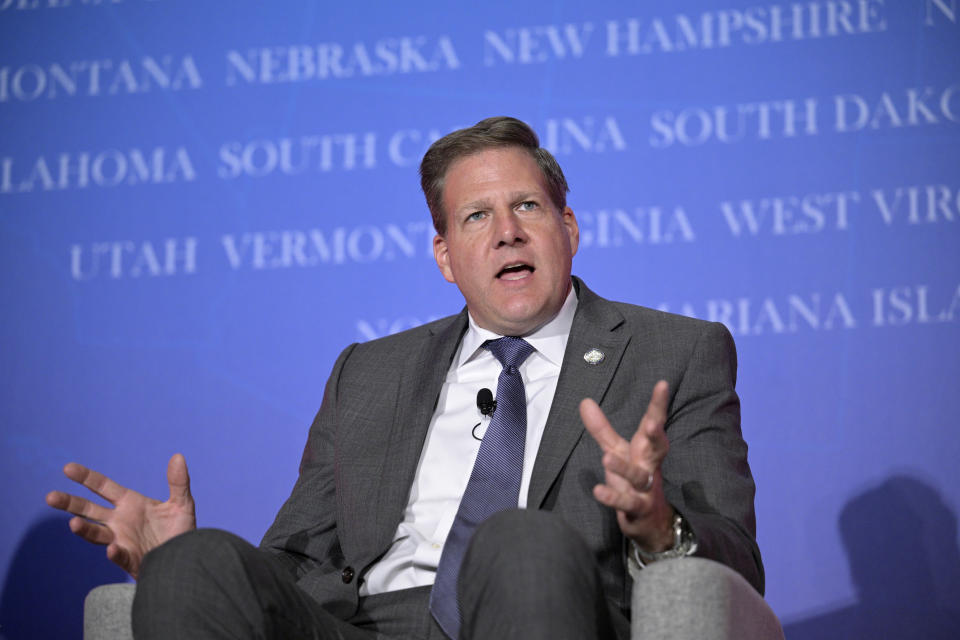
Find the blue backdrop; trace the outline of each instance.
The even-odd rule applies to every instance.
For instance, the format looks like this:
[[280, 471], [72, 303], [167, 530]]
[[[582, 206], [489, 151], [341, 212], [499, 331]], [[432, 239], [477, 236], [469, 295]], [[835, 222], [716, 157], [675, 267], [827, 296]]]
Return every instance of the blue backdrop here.
[[74, 459], [148, 494], [164, 498], [166, 459], [182, 450], [190, 466], [200, 525], [227, 528], [256, 543], [292, 486], [302, 445], [334, 358], [347, 343], [379, 337], [460, 310], [462, 298], [438, 273], [430, 251], [432, 232], [415, 171], [431, 140], [490, 115], [511, 114], [533, 125], [566, 171], [583, 241], [573, 269], [603, 296], [724, 322], [738, 341], [744, 431], [758, 488], [759, 539], [768, 573], [767, 597], [792, 638], [930, 637], [955, 627], [960, 591], [958, 540], [960, 373], [960, 6], [956, 0], [811, 0], [803, 2], [485, 2], [475, 7], [423, 1], [370, 6], [310, 1], [0, 0], [0, 267], [2, 378], [0, 485], [5, 523], [0, 533], [0, 633], [9, 638], [78, 636], [82, 593], [95, 584], [123, 578], [97, 550], [72, 538], [62, 517], [44, 505], [44, 492], [70, 486], [59, 469]]

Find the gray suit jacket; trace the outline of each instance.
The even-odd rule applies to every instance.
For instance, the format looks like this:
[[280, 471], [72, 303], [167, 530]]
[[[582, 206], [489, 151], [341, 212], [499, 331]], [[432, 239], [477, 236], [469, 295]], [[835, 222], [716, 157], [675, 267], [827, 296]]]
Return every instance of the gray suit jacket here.
[[[577, 407], [584, 396], [597, 399], [615, 429], [629, 439], [636, 430], [658, 379], [669, 381], [671, 398], [666, 431], [672, 445], [662, 468], [666, 498], [689, 522], [700, 544], [696, 554], [722, 562], [740, 572], [762, 594], [763, 566], [755, 539], [754, 484], [747, 461], [747, 447], [741, 436], [739, 402], [735, 391], [736, 355], [732, 337], [723, 325], [601, 299], [575, 278], [579, 301], [554, 398], [534, 466], [527, 506], [557, 512], [579, 531], [595, 554], [608, 600], [627, 612], [630, 606], [631, 580], [626, 569], [627, 542], [620, 532], [614, 512], [593, 500], [592, 487], [603, 479], [600, 449], [582, 426]], [[419, 458], [445, 376], [467, 324], [466, 311], [399, 334], [346, 348], [335, 364], [303, 454], [298, 482], [260, 545], [279, 556], [297, 577], [299, 585], [337, 615], [347, 619], [356, 611], [359, 583], [366, 570], [388, 549], [403, 515]], [[582, 355], [594, 347], [606, 355], [598, 365], [586, 364]]]

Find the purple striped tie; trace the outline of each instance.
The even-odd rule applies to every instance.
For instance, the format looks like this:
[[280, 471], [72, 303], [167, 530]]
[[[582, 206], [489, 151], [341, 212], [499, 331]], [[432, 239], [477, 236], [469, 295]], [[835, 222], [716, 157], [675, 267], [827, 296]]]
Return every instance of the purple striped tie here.
[[446, 634], [454, 640], [458, 639], [461, 617], [457, 594], [457, 579], [461, 563], [474, 529], [491, 515], [501, 510], [517, 507], [522, 474], [526, 431], [526, 400], [524, 386], [518, 368], [535, 349], [522, 338], [504, 337], [483, 344], [504, 367], [499, 376], [496, 397], [496, 410], [483, 438], [468, 484], [461, 499], [457, 514], [444, 546], [430, 600], [430, 610]]

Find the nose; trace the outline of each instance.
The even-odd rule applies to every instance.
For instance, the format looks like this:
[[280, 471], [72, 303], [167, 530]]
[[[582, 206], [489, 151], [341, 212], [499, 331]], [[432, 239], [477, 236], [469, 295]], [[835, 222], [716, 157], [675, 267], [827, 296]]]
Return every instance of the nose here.
[[495, 245], [499, 247], [504, 245], [511, 246], [525, 243], [528, 238], [521, 221], [513, 210], [499, 212], [494, 216], [495, 222], [494, 228], [495, 236]]

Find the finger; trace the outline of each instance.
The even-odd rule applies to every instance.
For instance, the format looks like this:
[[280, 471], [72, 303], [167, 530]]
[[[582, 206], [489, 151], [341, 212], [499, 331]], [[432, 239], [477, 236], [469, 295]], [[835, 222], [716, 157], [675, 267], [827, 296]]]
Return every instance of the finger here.
[[173, 455], [168, 463], [167, 472], [167, 478], [170, 491], [170, 498], [171, 502], [184, 502], [191, 499], [189, 476], [184, 456], [180, 452]]
[[649, 403], [641, 423], [645, 423], [650, 426], [646, 431], [651, 434], [656, 426], [662, 427], [666, 423], [669, 400], [669, 386], [666, 381], [660, 380], [655, 386], [651, 395], [651, 399]]
[[116, 503], [126, 493], [127, 489], [116, 483], [104, 475], [77, 463], [68, 463], [63, 470], [65, 475], [70, 479], [86, 487], [98, 495], [112, 503]]
[[101, 522], [106, 521], [109, 517], [112, 510], [80, 497], [58, 491], [52, 491], [46, 495], [46, 501], [49, 506], [71, 513], [78, 516]]
[[630, 457], [636, 461], [645, 461], [642, 465], [654, 469], [658, 469], [669, 451], [669, 441], [662, 424], [648, 422], [644, 421], [637, 433], [631, 441], [630, 446]]
[[593, 399], [585, 398], [580, 404], [580, 415], [585, 427], [601, 448], [605, 451], [625, 448], [626, 442], [612, 427], [600, 407]]
[[[608, 468], [606, 464], [602, 461], [604, 468], [604, 484], [611, 489], [615, 491], [628, 491], [632, 489], [632, 486], [629, 480]], [[609, 451], [606, 455], [611, 455]]]
[[631, 440], [629, 448], [629, 459], [648, 469], [658, 469], [669, 449], [669, 441], [662, 425], [644, 420]]
[[69, 522], [69, 528], [75, 534], [91, 543], [103, 545], [108, 544], [113, 541], [114, 537], [112, 532], [105, 526], [95, 523], [89, 521], [79, 517], [74, 517]]
[[664, 380], [660, 380], [655, 384], [647, 410], [647, 415], [652, 415], [662, 422], [665, 422], [669, 403], [669, 383]]
[[664, 430], [669, 402], [669, 384], [661, 379], [654, 387], [648, 407], [641, 421], [637, 432], [631, 440], [631, 453], [633, 458], [645, 458], [655, 463], [657, 467], [669, 448], [669, 442]]
[[638, 494], [632, 491], [619, 491], [607, 485], [599, 484], [594, 487], [593, 492], [595, 499], [606, 506], [623, 512], [631, 518], [641, 517], [649, 508], [649, 499], [642, 494]]
[[138, 567], [134, 566], [131, 555], [117, 544], [113, 543], [108, 545], [106, 551], [108, 559], [116, 564], [129, 573], [137, 579]]
[[[642, 466], [625, 459], [614, 452], [607, 452], [603, 458], [603, 466], [607, 472], [623, 479], [630, 487], [639, 492], [644, 492], [649, 491], [652, 485], [653, 472]], [[606, 484], [611, 484], [609, 476]]]

